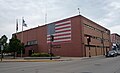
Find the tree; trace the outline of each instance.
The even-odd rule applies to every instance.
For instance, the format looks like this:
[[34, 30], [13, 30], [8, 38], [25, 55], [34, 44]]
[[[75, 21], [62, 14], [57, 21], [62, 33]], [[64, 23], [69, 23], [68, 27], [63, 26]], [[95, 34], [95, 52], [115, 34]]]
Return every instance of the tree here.
[[0, 39], [1, 46], [2, 45], [3, 45], [7, 43], [7, 39], [9, 39], [5, 36], [7, 35], [3, 35]]
[[[3, 46], [4, 50], [7, 42], [8, 37], [7, 39], [6, 35], [3, 35], [0, 39], [0, 48], [1, 46], [2, 44]], [[3, 54], [1, 54], [2, 56], [3, 58]], [[3, 52], [2, 50], [1, 52]], [[2, 49], [0, 49], [0, 50], [1, 50]]]
[[15, 59], [15, 53], [21, 50], [22, 47], [23, 49], [23, 46], [20, 40], [15, 37], [12, 37], [10, 40], [9, 44], [9, 48], [12, 53], [13, 51], [14, 57]]
[[9, 48], [9, 43], [7, 43], [4, 45], [4, 49], [3, 52], [6, 53], [10, 53], [11, 52]]

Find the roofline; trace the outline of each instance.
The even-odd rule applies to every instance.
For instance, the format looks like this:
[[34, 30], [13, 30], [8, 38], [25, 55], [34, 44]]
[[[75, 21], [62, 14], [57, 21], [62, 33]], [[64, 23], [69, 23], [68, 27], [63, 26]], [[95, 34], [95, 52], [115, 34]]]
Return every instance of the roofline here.
[[[50, 24], [55, 23], [59, 21], [65, 20], [77, 17], [82, 17], [96, 24], [102, 28], [106, 29], [104, 30], [109, 30], [110, 32], [110, 30], [106, 28], [95, 22], [84, 16], [80, 15], [76, 15], [74, 16], [73, 16], [66, 18], [55, 21], [48, 23], [47, 24], [36, 27], [28, 29], [29, 30], [22, 31], [24, 32], [35, 29], [37, 28], [46, 26]], [[21, 31], [16, 34], [23, 32]], [[12, 33], [15, 34], [17, 33]]]
[[[48, 23], [47, 24], [36, 27], [28, 29], [23, 31], [24, 32], [35, 29], [37, 28], [46, 26], [50, 24], [55, 23], [59, 21], [66, 20], [64, 19], [69, 19], [80, 16], [81, 15], [75, 15], [77, 16], [73, 16], [59, 20]], [[17, 31], [17, 34], [22, 33], [22, 31], [18, 32]], [[16, 33], [12, 33], [15, 34], [16, 34]]]
[[120, 35], [116, 33], [112, 33], [111, 35], [116, 35], [120, 37]]
[[104, 30], [108, 30], [111, 31], [105, 27], [104, 27], [97, 23], [92, 20], [90, 20], [90, 19], [86, 17], [81, 15], [81, 17], [82, 17], [96, 24], [102, 28], [106, 29]]
[[[47, 26], [45, 25], [40, 25], [42, 26], [38, 26], [36, 27], [30, 28], [26, 30], [18, 32], [17, 33], [18, 34], [24, 32], [31, 30], [33, 30], [37, 28]], [[15, 33], [13, 33], [13, 34], [17, 34]]]

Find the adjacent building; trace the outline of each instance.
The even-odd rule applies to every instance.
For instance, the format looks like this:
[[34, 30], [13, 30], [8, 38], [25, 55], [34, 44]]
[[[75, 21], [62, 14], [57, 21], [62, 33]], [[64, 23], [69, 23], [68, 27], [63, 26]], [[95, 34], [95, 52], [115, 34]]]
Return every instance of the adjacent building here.
[[111, 36], [111, 42], [115, 44], [120, 44], [120, 35], [119, 35], [116, 33], [112, 33]]
[[112, 33], [111, 36], [111, 42], [113, 46], [118, 46], [116, 47], [120, 48], [120, 35], [116, 33]]
[[[53, 54], [61, 56], [74, 57], [89, 57], [93, 56], [104, 55], [107, 50], [108, 52], [111, 48], [110, 32], [111, 31], [102, 26], [81, 15], [77, 15], [77, 16], [72, 17], [61, 20], [54, 22], [41, 26], [36, 27], [22, 32], [20, 32], [16, 34], [18, 39], [19, 39], [26, 45], [24, 53], [24, 56], [30, 56], [32, 53], [37, 52], [43, 52], [50, 53], [50, 51], [52, 51]], [[51, 36], [55, 37], [54, 38], [53, 42], [51, 42]], [[51, 50], [51, 45], [51, 44], [53, 45]]]

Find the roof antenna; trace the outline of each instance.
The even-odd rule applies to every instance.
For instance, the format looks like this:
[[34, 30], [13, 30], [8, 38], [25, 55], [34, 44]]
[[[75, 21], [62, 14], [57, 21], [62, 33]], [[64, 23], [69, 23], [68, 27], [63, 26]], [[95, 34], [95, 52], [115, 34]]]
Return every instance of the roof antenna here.
[[79, 16], [80, 14], [80, 9], [78, 8]]
[[45, 24], [47, 24], [47, 6], [45, 6]]

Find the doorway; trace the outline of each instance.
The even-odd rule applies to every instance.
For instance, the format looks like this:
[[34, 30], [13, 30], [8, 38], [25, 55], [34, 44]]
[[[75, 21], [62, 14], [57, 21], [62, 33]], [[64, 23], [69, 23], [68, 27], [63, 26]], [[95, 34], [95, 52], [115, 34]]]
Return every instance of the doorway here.
[[33, 55], [32, 54], [32, 50], [29, 50], [29, 56]]

